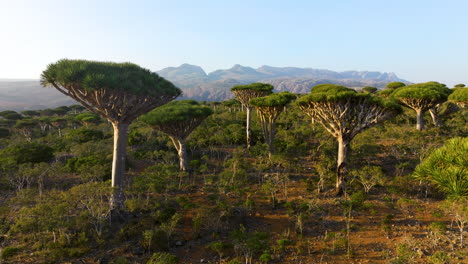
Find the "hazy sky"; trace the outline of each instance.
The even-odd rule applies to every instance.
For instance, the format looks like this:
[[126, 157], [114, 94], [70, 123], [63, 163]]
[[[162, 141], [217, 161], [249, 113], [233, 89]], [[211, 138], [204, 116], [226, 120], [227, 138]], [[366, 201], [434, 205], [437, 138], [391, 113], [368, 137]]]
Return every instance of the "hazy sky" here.
[[458, 83], [468, 83], [468, 0], [443, 0], [439, 1], [399, 0], [296, 0], [257, 0], [167, 0], [163, 1], [73, 0], [0, 0], [0, 78], [38, 78], [47, 64], [62, 58], [116, 61], [130, 61], [155, 71], [167, 67], [188, 63], [201, 66], [207, 71], [230, 68], [235, 64], [256, 67], [263, 65], [308, 67], [340, 71], [347, 70], [369, 70], [394, 72], [400, 77], [414, 82], [439, 81], [451, 85]]

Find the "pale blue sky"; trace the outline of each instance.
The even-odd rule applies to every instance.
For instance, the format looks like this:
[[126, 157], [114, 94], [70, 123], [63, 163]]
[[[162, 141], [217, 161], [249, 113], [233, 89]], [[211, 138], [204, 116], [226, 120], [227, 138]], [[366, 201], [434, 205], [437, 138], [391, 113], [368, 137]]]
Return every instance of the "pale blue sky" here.
[[0, 0], [0, 78], [37, 78], [46, 65], [61, 58], [115, 61], [130, 61], [155, 71], [167, 67], [188, 63], [201, 66], [208, 72], [219, 68], [226, 69], [235, 64], [256, 67], [263, 65], [308, 67], [340, 71], [349, 70], [370, 70], [394, 72], [400, 77], [416, 82], [435, 80], [451, 85], [458, 83], [468, 83], [468, 1], [460, 0], [430, 1], [408, 0], [404, 1], [364, 0], [289, 0], [251, 1], [203, 0], [132, 1], [116, 0]]

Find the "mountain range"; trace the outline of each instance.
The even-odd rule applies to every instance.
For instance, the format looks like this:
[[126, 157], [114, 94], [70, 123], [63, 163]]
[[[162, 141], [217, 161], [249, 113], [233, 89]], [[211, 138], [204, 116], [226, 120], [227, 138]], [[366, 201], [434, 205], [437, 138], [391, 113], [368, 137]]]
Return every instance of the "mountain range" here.
[[324, 83], [330, 83], [343, 85], [348, 87], [359, 88], [366, 86], [373, 86], [379, 88], [385, 87], [388, 82], [400, 81], [408, 83], [408, 81], [401, 79], [394, 73], [384, 73], [373, 71], [350, 71], [338, 72], [327, 70], [307, 68], [262, 66], [256, 69], [236, 64], [232, 68], [223, 70], [216, 70], [208, 74], [199, 66], [187, 64], [183, 64], [178, 67], [170, 67], [157, 71], [158, 74], [171, 81], [184, 91], [183, 97], [197, 100], [218, 101], [233, 98], [230, 88], [235, 85], [257, 82], [269, 83], [273, 85], [276, 91], [290, 91], [296, 93], [308, 93], [313, 86]]
[[[262, 66], [258, 68], [247, 67], [237, 64], [229, 69], [216, 70], [207, 74], [200, 66], [185, 64], [176, 67], [169, 67], [155, 72], [172, 82], [183, 90], [182, 99], [193, 99], [201, 101], [219, 101], [233, 98], [230, 88], [236, 85], [257, 82], [263, 82], [272, 84], [276, 91], [290, 91], [294, 93], [308, 93], [313, 86], [324, 83], [340, 84], [349, 87], [358, 88], [366, 86], [373, 86], [379, 88], [385, 87], [388, 82], [398, 81], [409, 82], [399, 78], [393, 73], [384, 73], [373, 71], [350, 71], [338, 72], [327, 70], [307, 68]], [[38, 80], [16, 80], [0, 79], [0, 110], [20, 110], [51, 108], [63, 105], [70, 105], [76, 102], [52, 88], [45, 88], [41, 87]]]

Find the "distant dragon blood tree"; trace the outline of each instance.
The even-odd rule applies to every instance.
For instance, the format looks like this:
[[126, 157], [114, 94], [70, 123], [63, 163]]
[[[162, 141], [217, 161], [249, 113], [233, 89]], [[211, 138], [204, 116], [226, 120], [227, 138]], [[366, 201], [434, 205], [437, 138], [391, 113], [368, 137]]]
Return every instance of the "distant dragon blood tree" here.
[[439, 104], [447, 100], [447, 98], [451, 91], [443, 84], [436, 82], [427, 82], [425, 83], [420, 83], [406, 86], [398, 88], [391, 94], [391, 97], [395, 98], [403, 105], [412, 109], [416, 111], [417, 119], [416, 130], [424, 130], [424, 113], [429, 110], [435, 107]]
[[353, 138], [362, 131], [394, 116], [401, 111], [401, 107], [397, 104], [391, 101], [365, 93], [358, 93], [354, 90], [343, 86], [328, 84], [323, 84], [313, 87], [310, 93], [298, 99], [297, 104], [304, 112], [322, 124], [325, 129], [338, 141], [337, 173], [336, 190], [339, 195], [346, 191], [346, 170], [349, 145]]
[[246, 124], [246, 138], [247, 148], [250, 148], [251, 142], [251, 130], [250, 126], [251, 120], [251, 112], [253, 108], [250, 102], [251, 99], [258, 97], [262, 97], [272, 93], [273, 87], [271, 84], [259, 83], [254, 83], [246, 85], [238, 85], [231, 88], [231, 90], [235, 95], [238, 101], [240, 101], [242, 105], [246, 108], [247, 115]]
[[363, 87], [361, 90], [362, 92], [371, 93], [376, 93], [378, 89], [376, 87], [366, 86], [367, 87]]
[[296, 98], [296, 96], [289, 92], [281, 92], [272, 94], [262, 97], [253, 98], [250, 102], [256, 109], [260, 118], [265, 139], [266, 142], [269, 148], [269, 154], [271, 155], [274, 151], [274, 147], [273, 143], [276, 131], [275, 130], [275, 124], [278, 117], [283, 111], [286, 105]]
[[172, 141], [179, 155], [180, 167], [180, 171], [188, 171], [188, 162], [186, 148], [186, 139], [192, 132], [196, 128], [213, 112], [209, 107], [200, 105], [199, 103], [193, 100], [182, 100], [180, 101], [175, 101], [155, 109], [140, 118], [141, 120], [156, 129], [168, 134]]
[[124, 200], [123, 191], [125, 172], [125, 165], [128, 128], [131, 122], [139, 116], [174, 99], [181, 94], [181, 90], [176, 87], [170, 82], [150, 71], [131, 63], [119, 63], [64, 59], [49, 65], [41, 74], [41, 85], [46, 86], [52, 86], [62, 93], [74, 99], [90, 110], [102, 116], [112, 123], [114, 130], [114, 143], [112, 173], [112, 186], [115, 190], [111, 202], [111, 207], [117, 210], [122, 208]]
[[463, 108], [466, 108], [468, 105], [468, 88], [461, 87], [453, 89], [453, 93], [448, 96], [448, 100], [455, 103], [459, 106]]

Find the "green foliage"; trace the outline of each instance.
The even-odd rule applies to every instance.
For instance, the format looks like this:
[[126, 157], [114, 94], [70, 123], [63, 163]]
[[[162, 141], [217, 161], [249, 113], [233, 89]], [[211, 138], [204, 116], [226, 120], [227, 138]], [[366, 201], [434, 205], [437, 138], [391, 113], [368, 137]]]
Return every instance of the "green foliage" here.
[[31, 110], [24, 110], [26, 111], [22, 111], [21, 113], [23, 116], [27, 116], [31, 117], [35, 116], [39, 116], [41, 114], [37, 111]]
[[2, 249], [1, 250], [1, 259], [4, 260], [5, 260], [17, 254], [20, 250], [20, 248], [16, 247], [6, 247]]
[[383, 89], [385, 90], [381, 90], [376, 93], [379, 96], [385, 97], [386, 98], [390, 96], [391, 96], [391, 94], [396, 90], [394, 89]]
[[351, 171], [351, 175], [354, 175], [359, 182], [363, 185], [364, 189], [364, 190], [367, 194], [374, 186], [379, 184], [383, 185], [383, 184], [385, 180], [384, 176], [385, 176], [381, 167], [375, 166], [365, 166], [361, 168], [356, 170]]
[[175, 178], [178, 173], [178, 167], [172, 164], [171, 165], [163, 164], [159, 164], [148, 167], [144, 170], [139, 177], [135, 177], [133, 185], [134, 190], [140, 193], [152, 192], [159, 193], [166, 191], [169, 186], [171, 182], [171, 178]]
[[449, 95], [448, 99], [455, 102], [468, 102], [468, 88], [458, 88], [454, 89], [453, 93]]
[[296, 102], [300, 105], [306, 103], [309, 101], [319, 102], [324, 101], [337, 101], [345, 99], [356, 96], [357, 92], [354, 90], [343, 86], [331, 84], [319, 84], [321, 85], [314, 86], [309, 94], [300, 98]]
[[262, 83], [250, 83], [252, 84], [242, 85], [237, 85], [231, 88], [231, 91], [240, 91], [244, 90], [259, 91], [263, 91], [270, 92], [272, 91], [274, 87], [270, 84]]
[[79, 114], [74, 117], [74, 120], [77, 121], [87, 124], [97, 124], [101, 119], [99, 116], [93, 113], [87, 112], [88, 113], [83, 113]]
[[169, 253], [163, 252], [156, 252], [158, 253], [154, 253], [150, 259], [146, 264], [174, 264], [178, 263], [178, 258], [175, 256]]
[[307, 106], [308, 102], [337, 102], [347, 100], [356, 101], [364, 99], [366, 101], [372, 104], [380, 105], [381, 106], [395, 111], [400, 112], [401, 108], [397, 104], [390, 100], [388, 100], [375, 96], [373, 96], [367, 93], [358, 93], [354, 90], [343, 86], [330, 84], [322, 84], [316, 86], [312, 88], [310, 94], [303, 96], [296, 101], [297, 104], [301, 106]]
[[253, 105], [257, 107], [281, 107], [286, 105], [296, 98], [296, 95], [293, 94], [289, 92], [282, 92], [278, 93], [274, 93], [263, 97], [259, 97], [251, 99], [250, 102]]
[[229, 99], [231, 100], [226, 100], [221, 102], [222, 105], [228, 107], [236, 107], [234, 106], [240, 107], [241, 105], [241, 103], [235, 99]]
[[[197, 101], [191, 100], [182, 100], [178, 101], [173, 101], [169, 103], [162, 106], [156, 108], [140, 118], [144, 122], [151, 126], [160, 126], [171, 125], [174, 123], [180, 123], [184, 124], [183, 122], [190, 122], [193, 119], [203, 119], [207, 117], [213, 113], [213, 112], [209, 107], [200, 105]], [[185, 125], [189, 127], [189, 123]]]
[[80, 174], [81, 178], [86, 181], [104, 181], [110, 179], [111, 175], [111, 167], [110, 160], [106, 156], [96, 155], [89, 155], [91, 156], [78, 157], [74, 157], [67, 160], [65, 167], [71, 172]]
[[52, 148], [44, 144], [38, 143], [34, 143], [23, 142], [17, 144], [11, 145], [7, 147], [0, 151], [0, 161], [7, 161], [15, 163], [15, 164], [32, 163], [48, 162], [54, 157]]
[[10, 136], [10, 131], [9, 129], [0, 127], [0, 138], [6, 138]]
[[41, 73], [41, 84], [44, 86], [60, 86], [64, 87], [73, 84], [79, 84], [80, 88], [86, 91], [92, 91], [104, 89], [108, 89], [126, 93], [131, 93], [139, 95], [159, 96], [162, 94], [176, 96], [181, 94], [181, 90], [176, 87], [170, 82], [154, 73], [135, 64], [129, 63], [120, 63], [62, 59], [55, 63], [49, 64], [46, 69]]
[[0, 116], [8, 120], [19, 120], [23, 118], [20, 114], [14, 111], [8, 110], [0, 112]]
[[429, 256], [428, 261], [429, 259], [429, 263], [434, 264], [444, 264], [451, 263], [451, 259], [449, 255], [445, 252], [441, 251], [438, 251], [433, 254], [434, 255]]
[[446, 142], [444, 146], [436, 150], [423, 160], [421, 164], [416, 167], [413, 176], [418, 179], [430, 182], [434, 184], [450, 198], [457, 198], [468, 197], [468, 157], [466, 153], [468, 153], [468, 138], [457, 137]]
[[16, 129], [31, 129], [37, 126], [37, 121], [33, 119], [23, 119], [21, 120], [17, 120], [17, 121], [14, 127]]
[[369, 93], [375, 93], [378, 89], [375, 87], [366, 86], [365, 88], [364, 86], [361, 90], [364, 92]]
[[465, 84], [457, 84], [453, 87], [457, 88], [461, 88], [465, 87]]
[[251, 233], [247, 232], [245, 228], [242, 225], [241, 228], [237, 230], [230, 232], [230, 235], [234, 241], [235, 247], [239, 252], [244, 255], [246, 259], [251, 259], [251, 258], [264, 252], [269, 248], [269, 235], [264, 232], [255, 232]]
[[395, 89], [406, 86], [406, 84], [402, 82], [391, 82], [387, 84], [386, 87], [387, 88], [391, 89]]
[[79, 143], [84, 143], [90, 141], [97, 140], [101, 140], [105, 137], [102, 131], [85, 128], [79, 128], [81, 129], [76, 129], [69, 132], [66, 136], [66, 138], [74, 142]]
[[420, 83], [406, 86], [399, 88], [392, 93], [391, 97], [398, 99], [408, 98], [415, 99], [419, 99], [434, 100], [440, 102], [442, 102], [446, 100], [451, 91], [443, 84], [435, 82], [427, 82], [425, 83]]

